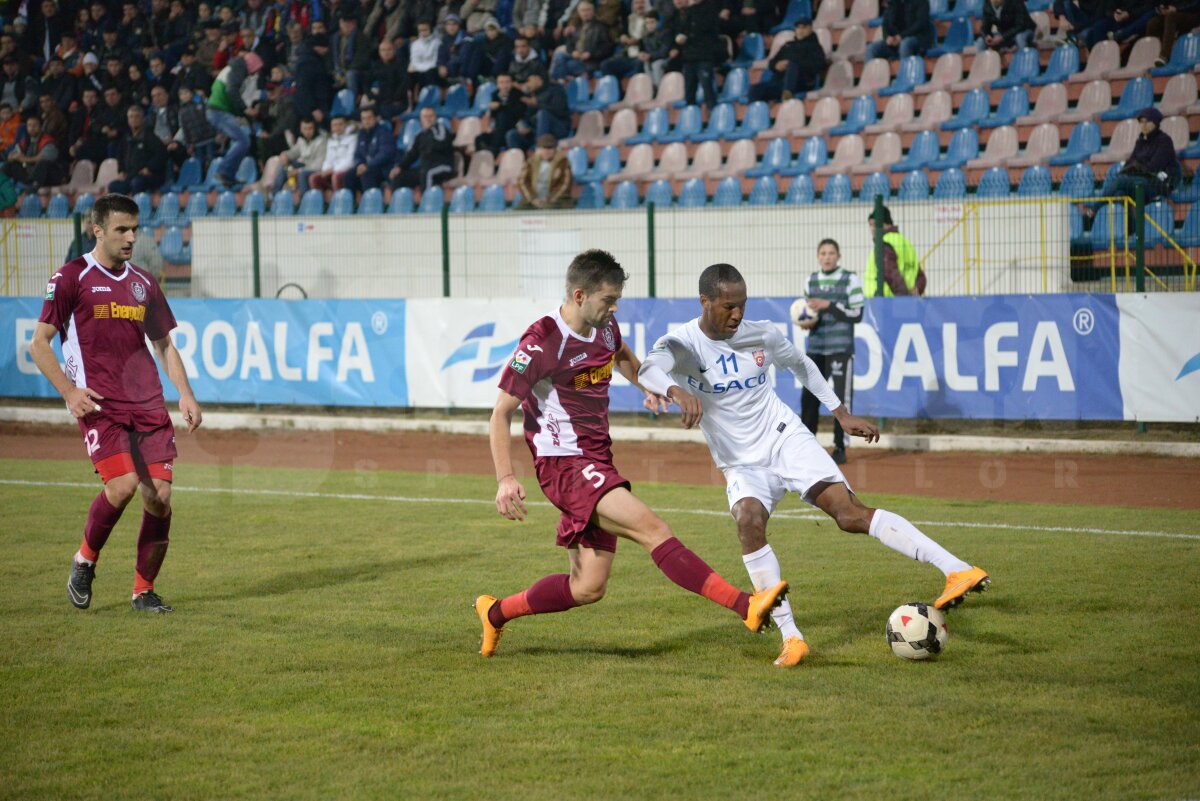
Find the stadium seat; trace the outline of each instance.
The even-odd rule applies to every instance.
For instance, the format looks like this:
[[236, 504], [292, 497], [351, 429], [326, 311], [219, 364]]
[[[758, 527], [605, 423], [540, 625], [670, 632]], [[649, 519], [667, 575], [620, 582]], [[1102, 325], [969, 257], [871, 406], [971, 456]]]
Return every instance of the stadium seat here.
[[662, 141], [662, 137], [668, 134], [670, 126], [667, 108], [655, 107], [648, 112], [639, 132], [626, 140], [626, 144], [633, 145], [654, 143]]
[[1011, 190], [1007, 169], [1000, 167], [992, 167], [983, 174], [976, 189], [976, 198], [996, 199], [1008, 198]]
[[1197, 180], [1197, 176], [1193, 175], [1190, 181], [1186, 182], [1182, 182], [1176, 187], [1171, 196], [1174, 201], [1178, 203], [1183, 203], [1196, 204], [1200, 199], [1200, 180]]
[[258, 175], [257, 164], [252, 156], [246, 156], [240, 163], [235, 175], [235, 181], [239, 184], [247, 184], [252, 183], [258, 179]]
[[1013, 125], [1018, 118], [1029, 113], [1029, 97], [1027, 89], [1023, 85], [1006, 89], [998, 105], [997, 110], [979, 122], [979, 127], [987, 129]]
[[[835, 94], [852, 97], [878, 93], [891, 83], [890, 63], [886, 59], [876, 58], [866, 63], [857, 83], [851, 88], [845, 91], [836, 91]], [[840, 64], [850, 66], [844, 62], [835, 62], [830, 68], [830, 72]], [[827, 89], [830, 84], [827, 80]]]
[[944, 170], [938, 177], [933, 193], [933, 200], [959, 200], [965, 198], [966, 192], [965, 176], [960, 169], [951, 167]]
[[665, 179], [659, 179], [654, 181], [649, 186], [646, 192], [644, 200], [645, 204], [653, 203], [659, 209], [667, 208], [673, 205], [674, 198], [670, 182]]
[[462, 186], [453, 191], [449, 209], [450, 213], [468, 213], [475, 211], [475, 191], [474, 187], [468, 186]]
[[89, 192], [82, 192], [76, 195], [72, 213], [76, 214], [85, 215], [89, 213], [94, 205], [95, 201], [95, 196]]
[[1095, 191], [1095, 177], [1091, 166], [1085, 163], [1075, 163], [1065, 172], [1058, 191], [1059, 196], [1067, 198], [1089, 198], [1093, 196]]
[[324, 214], [324, 200], [322, 192], [316, 189], [309, 189], [302, 195], [300, 204], [297, 212], [298, 216], [318, 216]]
[[421, 110], [428, 107], [436, 108], [440, 99], [440, 92], [437, 86], [430, 85], [423, 88], [420, 92], [418, 96], [417, 102], [411, 110], [401, 115], [401, 119], [406, 122], [411, 121], [417, 121]]
[[1073, 204], [1067, 207], [1068, 212], [1069, 230], [1069, 234], [1071, 245], [1075, 247], [1086, 247], [1088, 243], [1087, 235], [1084, 229], [1082, 214], [1077, 206]]
[[1095, 120], [1103, 113], [1108, 111], [1112, 106], [1111, 84], [1106, 80], [1094, 80], [1084, 87], [1075, 108], [1064, 111], [1051, 121], [1063, 123], [1076, 123]]
[[[583, 185], [575, 206], [576, 209], [587, 210], [603, 209], [605, 200], [602, 183], [592, 182]], [[501, 193], [501, 201], [499, 209], [485, 209], [481, 203], [480, 210], [497, 211], [503, 210], [503, 197]]]
[[974, 43], [974, 32], [971, 18], [959, 16], [953, 19], [950, 24], [945, 37], [940, 44], [930, 49], [925, 55], [932, 57], [939, 57], [949, 54], [958, 54]]
[[687, 140], [693, 143], [715, 141], [719, 141], [727, 138], [737, 126], [736, 116], [732, 103], [719, 103], [711, 112], [707, 126], [703, 130], [688, 135]]
[[852, 172], [853, 168], [862, 164], [865, 160], [865, 147], [863, 138], [855, 134], [843, 137], [839, 140], [832, 159], [828, 162], [816, 168], [812, 173], [819, 176]]
[[1016, 118], [1015, 125], [1032, 125], [1058, 121], [1067, 112], [1067, 94], [1066, 87], [1062, 84], [1051, 84], [1041, 89], [1037, 96], [1036, 102], [1032, 110]]
[[185, 216], [189, 222], [205, 218], [209, 214], [208, 197], [206, 192], [193, 192], [189, 197], [185, 210]]
[[1126, 246], [1133, 247], [1133, 237], [1127, 234], [1125, 206], [1124, 202], [1102, 203], [1097, 210], [1088, 238], [1093, 250], [1106, 251], [1113, 247], [1118, 251], [1124, 250]]
[[[849, 62], [861, 61], [865, 55], [867, 43], [867, 36], [865, 28], [861, 25], [853, 25], [842, 30], [841, 36], [834, 51], [829, 56], [830, 60]], [[822, 3], [822, 9], [827, 5], [836, 7], [837, 3]]]
[[912, 94], [927, 94], [941, 90], [949, 90], [951, 86], [962, 79], [962, 56], [957, 53], [947, 53], [940, 56], [935, 63], [929, 80], [914, 87]]
[[1162, 76], [1173, 75], [1191, 71], [1200, 61], [1200, 36], [1194, 33], [1189, 33], [1178, 38], [1173, 46], [1170, 57], [1165, 65], [1151, 69], [1151, 76]]
[[652, 146], [648, 144], [640, 144], [633, 147], [628, 156], [622, 169], [606, 177], [605, 182], [616, 183], [628, 180], [641, 180], [654, 169], [654, 155]]
[[[466, 172], [463, 176], [454, 178], [446, 183], [447, 188], [456, 188], [460, 186], [478, 186], [495, 175], [495, 163], [494, 156], [490, 150], [480, 149], [472, 153]], [[460, 131], [465, 122], [465, 120], [460, 126]], [[586, 163], [586, 152], [584, 158]]]
[[261, 216], [265, 214], [265, 199], [261, 191], [255, 190], [246, 194], [242, 202], [242, 206], [239, 212], [240, 216], [250, 216], [256, 212]]
[[414, 118], [407, 121], [403, 127], [397, 139], [397, 149], [403, 152], [408, 150], [421, 130], [419, 120]]
[[[479, 211], [484, 212], [502, 212], [506, 209], [504, 193], [505, 191], [503, 186], [498, 184], [486, 187], [482, 194], [479, 206]], [[601, 208], [603, 203], [602, 189], [599, 195], [600, 204], [591, 208]], [[585, 186], [585, 190], [589, 187]]]
[[870, 175], [863, 184], [859, 193], [859, 200], [863, 202], [874, 202], [875, 195], [881, 195], [885, 202], [890, 199], [891, 195], [890, 179], [884, 172], [875, 172]]
[[978, 88], [990, 88], [991, 83], [1000, 78], [1002, 62], [998, 52], [988, 49], [976, 55], [966, 78], [953, 84], [948, 88], [952, 91], [968, 91]]
[[784, 31], [790, 31], [794, 29], [796, 20], [805, 17], [812, 19], [812, 6], [810, 0], [789, 0], [782, 22], [770, 29], [770, 34], [777, 34]]
[[856, 25], [860, 26], [875, 25], [873, 21], [880, 16], [880, 5], [879, 0], [853, 0], [848, 13], [844, 19], [831, 25], [832, 28], [848, 28]]
[[947, 91], [937, 91], [927, 96], [922, 104], [919, 116], [898, 126], [901, 132], [909, 132], [932, 131], [939, 129], [941, 125], [952, 117], [952, 95]]
[[791, 161], [790, 139], [786, 138], [771, 139], [764, 152], [762, 160], [758, 166], [748, 169], [745, 173], [746, 177], [755, 178], [775, 174], [789, 165]]
[[686, 145], [682, 143], [671, 143], [661, 152], [657, 166], [640, 179], [644, 181], [672, 180], [682, 171], [687, 168], [688, 160], [688, 150]]
[[152, 224], [153, 218], [153, 211], [152, 200], [150, 194], [146, 192], [139, 192], [132, 197], [139, 209], [139, 219], [146, 225]]
[[1013, 126], [1004, 126], [993, 130], [988, 140], [986, 148], [979, 156], [967, 162], [966, 167], [970, 169], [986, 168], [1007, 165], [1009, 161], [1017, 156], [1019, 149], [1018, 132]]
[[1114, 40], [1102, 40], [1089, 50], [1086, 62], [1083, 69], [1072, 74], [1066, 80], [1070, 83], [1087, 83], [1093, 80], [1104, 80], [1114, 71], [1120, 68], [1120, 45]]
[[568, 148], [575, 147], [595, 147], [604, 136], [604, 115], [601, 111], [591, 110], [583, 113], [580, 117], [573, 135], [559, 141], [559, 146]]
[[939, 156], [940, 148], [937, 132], [931, 131], [921, 131], [914, 138], [907, 155], [903, 158], [891, 165], [890, 170], [894, 172], [905, 172], [913, 170], [922, 170]]
[[742, 201], [742, 194], [740, 180], [732, 176], [722, 180], [718, 185], [713, 197], [713, 207], [736, 207], [741, 205]]
[[[704, 177], [715, 180], [721, 179], [732, 176], [741, 176], [745, 171], [754, 167], [757, 163], [756, 146], [752, 140], [741, 140], [734, 143], [726, 157], [724, 163], [716, 168], [709, 171]], [[706, 147], [702, 145], [700, 150]]]
[[203, 177], [201, 161], [194, 157], [189, 157], [180, 166], [177, 178], [170, 188], [176, 192], [188, 191], [192, 187], [201, 184]]
[[624, 210], [638, 208], [638, 196], [636, 184], [632, 181], [622, 181], [615, 188], [610, 199], [610, 208]]
[[289, 189], [282, 189], [273, 195], [270, 211], [271, 216], [292, 216], [295, 212], [295, 200], [293, 191]]
[[496, 88], [494, 83], [489, 81], [481, 84], [476, 88], [473, 102], [466, 108], [456, 112], [455, 117], [460, 118], [481, 117], [489, 111], [489, 106], [494, 96]]
[[1197, 100], [1197, 80], [1195, 75], [1191, 73], [1180, 73], [1170, 78], [1164, 90], [1162, 98], [1156, 107], [1166, 116], [1186, 114], [1188, 108], [1196, 104]]
[[482, 178], [478, 180], [478, 185], [482, 186], [515, 184], [518, 179], [525, 162], [525, 152], [518, 148], [511, 148], [501, 152], [495, 173], [489, 178]]
[[580, 105], [580, 110], [584, 112], [589, 111], [605, 111], [613, 104], [620, 100], [620, 86], [616, 77], [611, 75], [604, 75], [597, 83], [590, 99]]
[[[854, 68], [852, 64], [846, 61], [834, 61], [827, 69], [821, 87], [806, 93], [805, 98], [835, 98], [845, 96], [856, 96], [874, 93], [877, 89], [881, 88], [879, 84], [882, 80], [882, 85], [886, 85], [885, 77], [879, 68], [873, 67], [870, 72], [864, 71], [864, 76], [870, 79], [872, 85], [868, 89], [858, 92], [854, 92]], [[770, 77], [765, 71], [760, 79], [760, 83], [764, 82]]]
[[608, 132], [596, 140], [592, 145], [602, 147], [622, 145], [630, 138], [637, 134], [637, 112], [629, 108], [619, 110], [613, 115]]
[[689, 180], [695, 178], [703, 178], [720, 169], [722, 160], [720, 143], [712, 141], [703, 143], [695, 150], [692, 156], [692, 163], [679, 171], [672, 177], [676, 180]]
[[642, 103], [652, 101], [654, 93], [654, 86], [650, 75], [641, 71], [629, 79], [623, 96], [620, 100], [609, 107], [609, 111], [634, 110]]
[[1152, 247], [1162, 245], [1168, 245], [1175, 239], [1174, 220], [1174, 210], [1170, 203], [1163, 200], [1159, 200], [1149, 204], [1145, 208], [1146, 219], [1144, 224], [1145, 240], [1146, 247]]
[[334, 192], [327, 210], [325, 214], [333, 216], [346, 216], [354, 214], [354, 194], [349, 188], [343, 188]]
[[851, 174], [869, 174], [877, 172], [887, 172], [893, 164], [900, 160], [902, 153], [900, 135], [889, 131], [878, 136], [867, 160], [851, 168]]
[[780, 170], [779, 174], [785, 176], [793, 176], [801, 174], [811, 174], [816, 168], [825, 164], [828, 160], [827, 146], [824, 137], [809, 137], [801, 147], [797, 157], [796, 162]]
[[890, 85], [878, 91], [879, 96], [886, 97], [903, 93], [910, 93], [926, 81], [925, 60], [923, 56], [910, 56], [902, 60], [897, 77]]
[[922, 201], [927, 199], [930, 191], [927, 173], [922, 169], [917, 169], [907, 173], [901, 183], [898, 194], [898, 199], [904, 201]]
[[[395, 215], [395, 214], [404, 215], [413, 213], [414, 209], [413, 191], [407, 187], [403, 187], [393, 191], [392, 195], [389, 202], [387, 213]], [[504, 187], [500, 186], [501, 194]]]
[[1178, 243], [1186, 247], [1195, 247], [1200, 246], [1200, 203], [1193, 203], [1190, 208], [1175, 238]]
[[1013, 58], [1004, 76], [991, 82], [990, 89], [1004, 89], [1025, 84], [1038, 75], [1039, 71], [1039, 58], [1038, 51], [1031, 47], [1026, 47], [1019, 50]]
[[621, 169], [620, 152], [616, 146], [609, 145], [602, 148], [598, 153], [595, 160], [590, 169], [575, 175], [575, 180], [581, 183], [589, 183], [603, 180]]
[[1144, 77], [1139, 77], [1131, 80], [1127, 83], [1116, 106], [1100, 115], [1100, 120], [1121, 120], [1134, 118], [1139, 111], [1154, 104], [1154, 91], [1151, 79]]
[[48, 219], [66, 219], [70, 214], [70, 205], [65, 195], [59, 194], [51, 196], [45, 211], [45, 217]]
[[860, 133], [869, 125], [875, 122], [877, 118], [877, 110], [875, 98], [871, 96], [862, 96], [854, 100], [844, 121], [829, 130], [828, 134], [832, 136], [842, 136]]
[[[146, 221], [147, 225], [157, 228], [168, 226], [180, 226], [186, 224], [183, 219], [180, 199], [177, 193], [169, 191], [161, 194], [153, 219]], [[51, 207], [47, 206], [47, 217], [51, 217]], [[51, 206], [54, 204], [52, 199]]]
[[1063, 44], [1056, 48], [1052, 54], [1046, 71], [1029, 79], [1028, 83], [1032, 86], [1043, 86], [1068, 80], [1070, 76], [1079, 71], [1080, 60], [1078, 48], [1071, 44]]
[[[747, 69], [742, 67], [735, 67], [727, 75], [717, 98], [717, 103], [746, 104], [749, 100], [750, 79]], [[747, 38], [754, 35], [748, 33]]]
[[587, 76], [579, 76], [569, 81], [565, 86], [568, 102], [568, 106], [571, 112], [578, 113], [584, 109], [581, 107], [589, 101], [590, 91], [590, 86]]
[[356, 103], [354, 93], [349, 89], [342, 89], [335, 94], [330, 111], [330, 116], [354, 117], [356, 113]]
[[1061, 165], [1070, 165], [1089, 160], [1092, 155], [1100, 150], [1101, 144], [1099, 125], [1090, 121], [1086, 121], [1079, 124], [1073, 129], [1066, 149], [1057, 155], [1050, 158], [1048, 163], [1052, 166]]
[[1136, 119], [1126, 119], [1117, 124], [1113, 132], [1108, 146], [1092, 156], [1091, 161], [1097, 165], [1123, 162], [1129, 158], [1140, 135], [1140, 125]]
[[[791, 99], [783, 102], [776, 107], [774, 119], [770, 127], [756, 135], [755, 139], [771, 139], [791, 136], [792, 132], [804, 126], [806, 121], [803, 100]], [[838, 101], [833, 98], [828, 98], [836, 105]], [[825, 101], [818, 101], [818, 107]], [[840, 108], [837, 113], [840, 119]]]
[[942, 130], [957, 130], [973, 128], [980, 124], [988, 116], [990, 109], [990, 103], [988, 92], [982, 89], [974, 89], [967, 93], [955, 115], [939, 125]]
[[927, 169], [936, 171], [963, 167], [973, 159], [977, 158], [979, 154], [979, 142], [977, 133], [972, 127], [956, 131], [944, 155], [927, 165]]
[[826, 183], [820, 199], [821, 204], [844, 204], [852, 201], [852, 187], [849, 177], [843, 174], [832, 175]]
[[1022, 175], [1017, 191], [1018, 197], [1037, 197], [1050, 195], [1053, 191], [1052, 178], [1049, 170], [1041, 165], [1034, 165], [1026, 169]]
[[760, 132], [765, 131], [771, 126], [770, 111], [769, 105], [763, 101], [755, 101], [750, 103], [745, 112], [741, 123], [734, 129], [724, 134], [724, 140], [729, 141], [736, 141], [755, 138]]
[[184, 244], [181, 228], [174, 226], [170, 226], [164, 232], [160, 246], [160, 251], [165, 261], [175, 264], [187, 264], [191, 262], [191, 246]]
[[639, 110], [645, 110], [672, 105], [678, 100], [683, 98], [684, 84], [682, 72], [672, 71], [663, 75], [654, 98], [640, 103], [635, 107]]
[[734, 68], [748, 68], [756, 61], [764, 58], [766, 53], [764, 41], [762, 35], [758, 33], [751, 32], [746, 34], [734, 58], [729, 65]]
[[672, 129], [658, 138], [657, 142], [666, 144], [687, 142], [693, 135], [700, 133], [702, 127], [702, 116], [700, 107], [695, 105], [688, 105], [680, 112]]
[[211, 216], [216, 217], [234, 217], [237, 213], [237, 196], [231, 191], [224, 191], [219, 193], [213, 208]]
[[449, 87], [442, 102], [435, 107], [437, 116], [454, 118], [471, 107], [466, 85], [456, 84]]
[[570, 147], [566, 154], [567, 161], [573, 176], [581, 176], [588, 172], [588, 155], [586, 149], [580, 146]]
[[914, 114], [914, 96], [906, 93], [893, 96], [889, 100], [880, 119], [867, 125], [861, 132], [868, 135], [899, 131], [903, 125], [913, 120]]
[[707, 201], [706, 190], [705, 185], [703, 180], [699, 178], [691, 178], [684, 183], [681, 189], [678, 201], [678, 205], [683, 208], [701, 208], [705, 206]]
[[778, 201], [778, 186], [774, 177], [768, 175], [758, 179], [752, 187], [748, 200], [748, 205], [755, 206], [764, 206], [775, 205]]
[[454, 147], [470, 151], [474, 149], [477, 138], [482, 133], [482, 122], [480, 118], [471, 117], [460, 120], [454, 135], [453, 144]]
[[417, 213], [426, 214], [433, 214], [440, 213], [445, 205], [444, 190], [439, 186], [433, 186], [424, 190], [419, 204], [417, 209]]
[[799, 175], [792, 179], [783, 202], [789, 205], [808, 205], [814, 203], [816, 198], [815, 187], [811, 177], [807, 175]]
[[1156, 37], [1143, 35], [1135, 41], [1132, 49], [1129, 53], [1126, 65], [1112, 71], [1105, 76], [1106, 80], [1113, 81], [1143, 76], [1153, 69], [1161, 51], [1161, 41]]
[[834, 97], [827, 97], [819, 100], [806, 124], [791, 131], [791, 136], [808, 136], [823, 135], [831, 128], [839, 123], [841, 119], [840, 100]]

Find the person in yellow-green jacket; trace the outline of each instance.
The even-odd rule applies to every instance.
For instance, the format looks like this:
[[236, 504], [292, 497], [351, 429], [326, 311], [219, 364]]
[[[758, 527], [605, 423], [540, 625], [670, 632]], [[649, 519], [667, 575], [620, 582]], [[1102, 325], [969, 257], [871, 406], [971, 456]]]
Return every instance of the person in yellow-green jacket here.
[[[900, 233], [893, 221], [889, 208], [882, 206], [883, 239], [883, 283], [882, 296], [887, 297], [897, 296], [924, 295], [927, 281], [914, 245]], [[879, 294], [879, 269], [876, 265], [874, 247], [872, 247], [863, 279], [863, 288], [866, 298]], [[875, 214], [873, 210], [869, 218], [872, 240], [875, 232]]]

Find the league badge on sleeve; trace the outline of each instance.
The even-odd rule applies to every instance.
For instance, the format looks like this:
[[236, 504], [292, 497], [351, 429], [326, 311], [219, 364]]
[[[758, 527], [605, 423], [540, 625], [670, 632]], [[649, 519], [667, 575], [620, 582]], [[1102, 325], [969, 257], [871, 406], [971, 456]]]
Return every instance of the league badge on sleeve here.
[[523, 374], [528, 366], [532, 362], [532, 357], [522, 349], [518, 349], [515, 353], [510, 363], [510, 368], [519, 373]]
[[56, 284], [53, 282], [48, 282], [45, 297], [46, 300], [53, 300], [55, 296], [56, 288]]

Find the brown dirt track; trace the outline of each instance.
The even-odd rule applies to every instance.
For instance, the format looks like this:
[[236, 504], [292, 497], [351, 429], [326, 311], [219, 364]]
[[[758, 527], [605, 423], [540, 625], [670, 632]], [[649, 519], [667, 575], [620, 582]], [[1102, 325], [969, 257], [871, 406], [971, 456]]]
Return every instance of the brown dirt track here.
[[[944, 498], [1200, 509], [1200, 460], [1149, 456], [1113, 456], [1056, 454], [918, 453], [882, 450], [866, 445], [854, 448], [843, 471], [859, 493], [892, 493]], [[440, 473], [490, 474], [492, 469], [487, 442], [483, 437], [412, 432], [206, 431], [202, 429], [191, 436], [181, 432], [177, 437], [181, 463], [192, 463], [363, 470], [430, 471]], [[632, 442], [614, 443], [615, 463], [629, 480], [723, 485], [704, 445]], [[54, 459], [82, 459], [86, 457], [77, 429], [69, 426], [0, 424], [0, 455], [7, 458]], [[532, 476], [532, 465], [523, 441], [513, 441], [519, 476]]]

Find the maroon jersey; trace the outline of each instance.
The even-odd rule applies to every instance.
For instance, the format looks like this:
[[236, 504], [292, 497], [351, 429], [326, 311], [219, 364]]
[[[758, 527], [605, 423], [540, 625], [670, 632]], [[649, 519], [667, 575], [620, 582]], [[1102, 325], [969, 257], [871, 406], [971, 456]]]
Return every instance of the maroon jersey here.
[[176, 327], [176, 321], [156, 281], [128, 262], [117, 272], [110, 272], [89, 253], [67, 263], [51, 277], [39, 321], [52, 325], [59, 331], [68, 375], [78, 387], [89, 387], [109, 402], [137, 404], [162, 403], [163, 392], [156, 363], [144, 339], [159, 340]]
[[609, 390], [616, 351], [621, 347], [621, 335], [615, 318], [602, 328], [594, 329], [590, 338], [581, 337], [570, 329], [557, 310], [538, 320], [525, 331], [510, 362], [502, 372], [499, 387], [522, 401], [525, 437], [534, 457], [583, 455], [607, 462], [611, 460], [611, 441], [608, 422]]

